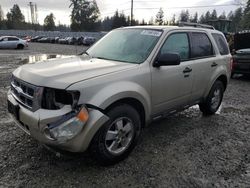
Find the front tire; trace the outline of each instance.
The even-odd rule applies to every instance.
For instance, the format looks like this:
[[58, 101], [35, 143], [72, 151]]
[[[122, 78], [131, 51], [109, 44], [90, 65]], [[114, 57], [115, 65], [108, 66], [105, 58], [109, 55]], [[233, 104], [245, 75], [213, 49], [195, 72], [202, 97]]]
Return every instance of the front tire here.
[[224, 87], [223, 83], [221, 81], [217, 80], [213, 85], [207, 97], [204, 102], [200, 103], [199, 106], [200, 110], [202, 111], [204, 115], [210, 115], [215, 114], [215, 113], [219, 108], [221, 104], [223, 98], [224, 90], [225, 90]]
[[115, 107], [108, 111], [107, 115], [109, 116], [110, 120], [101, 127], [94, 137], [91, 143], [90, 147], [90, 151], [93, 157], [102, 165], [111, 165], [116, 163], [126, 158], [136, 145], [139, 136], [141, 131], [141, 122], [139, 114], [132, 106], [126, 104], [122, 104]]

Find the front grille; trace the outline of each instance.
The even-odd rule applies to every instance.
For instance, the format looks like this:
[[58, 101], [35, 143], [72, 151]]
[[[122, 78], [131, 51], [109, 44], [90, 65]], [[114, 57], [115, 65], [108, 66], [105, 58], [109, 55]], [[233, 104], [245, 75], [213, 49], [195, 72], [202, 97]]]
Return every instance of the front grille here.
[[20, 104], [29, 109], [32, 111], [36, 111], [40, 106], [42, 104], [40, 104], [42, 93], [42, 87], [40, 87], [30, 84], [19, 79], [15, 77], [12, 77], [11, 84], [11, 92], [14, 97]]

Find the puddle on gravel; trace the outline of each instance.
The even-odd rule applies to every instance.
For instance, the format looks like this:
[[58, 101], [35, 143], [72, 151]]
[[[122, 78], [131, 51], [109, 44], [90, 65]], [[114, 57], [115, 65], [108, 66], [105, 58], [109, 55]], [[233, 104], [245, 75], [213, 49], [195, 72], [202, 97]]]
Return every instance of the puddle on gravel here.
[[[224, 107], [223, 108], [224, 104], [222, 103], [216, 113], [217, 114], [221, 114]], [[195, 105], [191, 107], [188, 109], [192, 109], [199, 110], [199, 105]]]
[[47, 60], [57, 58], [61, 58], [70, 57], [70, 55], [66, 55], [50, 54], [39, 54], [37, 55], [31, 55], [26, 58], [20, 60], [19, 63], [21, 64], [25, 64], [34, 63]]

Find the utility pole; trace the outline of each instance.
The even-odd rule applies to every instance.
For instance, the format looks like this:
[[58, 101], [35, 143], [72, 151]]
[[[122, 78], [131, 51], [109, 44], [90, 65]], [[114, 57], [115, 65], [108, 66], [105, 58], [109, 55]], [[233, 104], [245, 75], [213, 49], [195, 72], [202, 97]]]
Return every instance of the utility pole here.
[[35, 3], [31, 2], [29, 2], [28, 6], [30, 7], [31, 17], [31, 23], [33, 24], [37, 24], [38, 22], [37, 6]]
[[132, 27], [133, 21], [133, 0], [131, 0], [131, 15], [130, 24]]

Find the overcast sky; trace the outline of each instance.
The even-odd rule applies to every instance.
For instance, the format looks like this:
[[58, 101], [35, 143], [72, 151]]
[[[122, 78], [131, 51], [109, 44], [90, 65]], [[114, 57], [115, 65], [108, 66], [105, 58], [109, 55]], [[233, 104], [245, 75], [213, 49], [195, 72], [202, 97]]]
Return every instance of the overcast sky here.
[[[228, 13], [232, 10], [234, 10], [239, 7], [239, 3], [243, 3], [247, 0], [153, 0], [134, 0], [134, 18], [140, 20], [144, 19], [147, 21], [153, 17], [153, 19], [161, 6], [164, 11], [164, 20], [170, 20], [175, 13], [178, 16], [181, 10], [188, 9], [191, 14], [197, 11], [199, 16], [206, 11], [216, 9], [219, 15], [224, 11]], [[56, 24], [60, 23], [70, 25], [70, 17], [71, 9], [69, 8], [70, 0], [33, 0], [32, 2], [37, 3], [38, 13], [38, 17], [39, 23], [43, 24], [44, 17], [53, 11], [56, 19]], [[98, 7], [99, 7], [102, 18], [106, 16], [112, 16], [116, 10], [123, 11], [126, 15], [130, 15], [130, 5], [131, 0], [97, 0]], [[25, 17], [26, 21], [30, 21], [30, 10], [28, 6], [29, 0], [1, 0], [0, 4], [5, 14], [12, 8], [14, 4], [18, 4], [20, 7]]]

